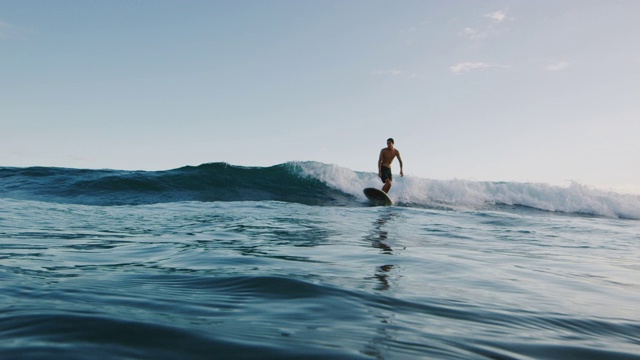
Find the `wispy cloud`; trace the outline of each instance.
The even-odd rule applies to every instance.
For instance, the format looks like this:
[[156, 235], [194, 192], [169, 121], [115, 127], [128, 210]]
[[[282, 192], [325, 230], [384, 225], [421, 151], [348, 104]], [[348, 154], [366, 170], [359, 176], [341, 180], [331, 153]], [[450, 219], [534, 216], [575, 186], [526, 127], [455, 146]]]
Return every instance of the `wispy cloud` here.
[[9, 39], [18, 39], [23, 37], [27, 33], [31, 32], [30, 30], [22, 28], [17, 27], [12, 24], [0, 20], [0, 40]]
[[462, 62], [452, 66], [448, 68], [453, 74], [457, 75], [473, 71], [478, 70], [493, 68], [507, 68], [511, 67], [507, 65], [496, 64], [492, 64], [481, 62]]
[[377, 70], [372, 72], [372, 75], [377, 76], [387, 77], [415, 79], [419, 79], [420, 77], [418, 73], [414, 72], [408, 72], [400, 70], [396, 68], [391, 68], [393, 69], [385, 70]]
[[406, 34], [405, 33], [409, 34], [417, 32], [417, 28], [414, 26], [413, 26], [406, 29], [400, 30], [401, 35], [402, 34]]
[[513, 19], [513, 18], [508, 16], [508, 10], [498, 10], [491, 13], [485, 14], [482, 16], [490, 21], [484, 21], [484, 23], [479, 25], [476, 27], [467, 27], [463, 29], [460, 33], [461, 36], [465, 36], [471, 39], [478, 39], [485, 38], [491, 35], [499, 34], [500, 30], [499, 31], [500, 24]]
[[505, 10], [500, 10], [487, 14], [483, 16], [486, 17], [492, 20], [493, 22], [498, 23], [502, 22], [509, 19], [507, 15], [507, 11]]
[[386, 75], [394, 76], [398, 76], [402, 74], [402, 71], [399, 70], [395, 68], [388, 70], [377, 70], [373, 72], [373, 75], [383, 76]]
[[467, 36], [468, 38], [473, 39], [483, 38], [487, 36], [487, 32], [477, 29], [475, 29], [468, 27], [461, 32], [461, 35]]
[[4, 39], [7, 37], [7, 33], [13, 29], [13, 27], [11, 24], [1, 21], [0, 22], [0, 39]]
[[561, 61], [550, 65], [546, 68], [546, 70], [551, 71], [558, 71], [566, 69], [569, 65], [569, 63], [565, 61]]

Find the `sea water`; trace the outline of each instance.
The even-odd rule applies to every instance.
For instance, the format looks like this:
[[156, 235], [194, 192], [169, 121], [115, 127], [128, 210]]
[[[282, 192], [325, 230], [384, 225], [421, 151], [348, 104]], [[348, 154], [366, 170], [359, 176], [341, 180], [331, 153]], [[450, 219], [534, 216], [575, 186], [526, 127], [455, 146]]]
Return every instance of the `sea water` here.
[[381, 185], [375, 175], [319, 163], [289, 163], [267, 168], [248, 168], [216, 163], [159, 172], [41, 168], [0, 168], [0, 359], [586, 359], [640, 359], [640, 197], [606, 192], [574, 184], [564, 188], [541, 184], [489, 183], [457, 180], [441, 181], [408, 177], [396, 179], [390, 194], [397, 204], [389, 207], [370, 207], [361, 192], [364, 187]]

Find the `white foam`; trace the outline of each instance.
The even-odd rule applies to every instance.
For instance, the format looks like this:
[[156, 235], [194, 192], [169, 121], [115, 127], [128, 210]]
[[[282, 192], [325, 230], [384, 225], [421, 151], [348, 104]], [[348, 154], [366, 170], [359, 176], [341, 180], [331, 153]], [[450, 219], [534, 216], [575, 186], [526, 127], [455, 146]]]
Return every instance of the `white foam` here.
[[311, 177], [319, 180], [331, 187], [341, 191], [365, 199], [362, 190], [366, 187], [381, 187], [381, 183], [376, 174], [363, 173], [354, 171], [340, 166], [315, 162], [293, 162], [288, 164], [295, 169], [299, 170], [301, 175]]
[[[617, 218], [640, 219], [640, 196], [600, 190], [576, 183], [563, 187], [539, 183], [497, 182], [484, 182], [454, 179], [450, 180], [435, 180], [406, 176], [402, 178], [396, 174], [389, 196], [397, 203], [431, 207], [446, 206], [456, 208], [478, 209], [492, 204], [521, 205], [548, 211], [571, 213], [591, 214]], [[382, 183], [375, 173], [356, 172], [343, 167], [315, 162], [298, 162], [289, 164], [299, 171], [300, 175], [316, 178], [331, 187], [363, 199], [362, 189], [366, 187], [381, 187]]]

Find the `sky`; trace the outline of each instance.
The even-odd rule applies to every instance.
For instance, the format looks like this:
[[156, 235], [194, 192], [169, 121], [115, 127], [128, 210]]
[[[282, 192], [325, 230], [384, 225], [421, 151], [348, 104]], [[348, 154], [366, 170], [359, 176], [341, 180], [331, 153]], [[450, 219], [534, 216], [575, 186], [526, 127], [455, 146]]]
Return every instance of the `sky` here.
[[[41, 166], [135, 170], [164, 170], [214, 161], [246, 166], [269, 166], [291, 161], [316, 161], [362, 171], [376, 172], [379, 152], [391, 136], [404, 161], [405, 176], [433, 179], [533, 182], [564, 186], [574, 182], [607, 190], [640, 194], [640, 21], [640, 0], [493, 1], [271, 0], [196, 1], [134, 0], [92, 1], [0, 0], [0, 166], [22, 167]], [[392, 171], [400, 171], [396, 161]]]

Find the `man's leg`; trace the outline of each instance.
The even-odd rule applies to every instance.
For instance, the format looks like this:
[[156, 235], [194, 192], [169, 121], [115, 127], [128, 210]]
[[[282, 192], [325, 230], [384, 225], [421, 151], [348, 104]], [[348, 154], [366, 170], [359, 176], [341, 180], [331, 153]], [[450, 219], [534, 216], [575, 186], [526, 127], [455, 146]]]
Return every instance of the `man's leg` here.
[[387, 179], [384, 185], [383, 186], [382, 191], [386, 193], [390, 190], [392, 183], [391, 179]]

